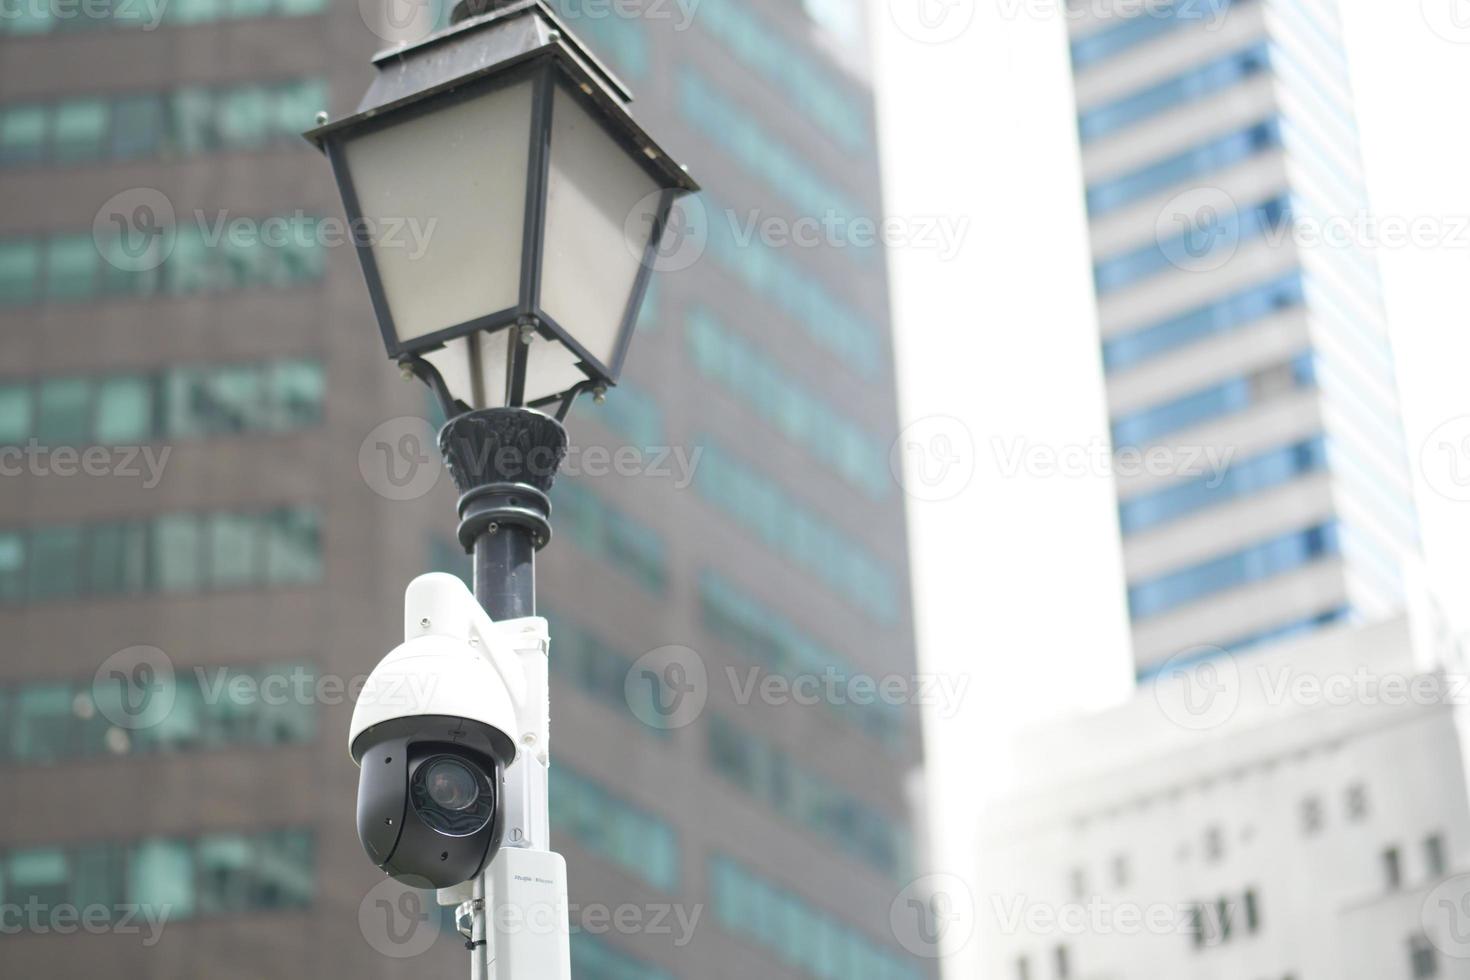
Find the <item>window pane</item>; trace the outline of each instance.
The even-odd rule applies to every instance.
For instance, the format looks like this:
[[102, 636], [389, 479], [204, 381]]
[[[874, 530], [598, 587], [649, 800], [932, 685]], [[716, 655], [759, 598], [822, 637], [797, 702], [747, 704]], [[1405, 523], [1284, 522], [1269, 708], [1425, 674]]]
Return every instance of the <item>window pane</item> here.
[[63, 103], [56, 109], [53, 148], [54, 158], [60, 163], [84, 162], [98, 159], [101, 155], [107, 128], [108, 117], [107, 106], [100, 100], [91, 99]]
[[273, 365], [269, 375], [269, 399], [275, 406], [275, 428], [282, 430], [300, 428], [319, 423], [325, 384], [321, 365], [305, 361], [290, 361]]
[[0, 601], [15, 602], [24, 598], [25, 544], [23, 536], [17, 532], [0, 532]]
[[319, 531], [317, 515], [308, 511], [291, 510], [276, 512], [266, 517], [267, 533], [267, 555], [266, 584], [291, 584], [317, 581], [321, 575]]
[[17, 106], [4, 111], [0, 116], [0, 164], [5, 166], [38, 163], [44, 159], [47, 124], [47, 110], [40, 106]]
[[133, 594], [144, 591], [147, 581], [147, 533], [144, 524], [105, 524], [93, 528], [90, 537], [90, 552], [89, 589], [92, 594], [101, 596]]
[[92, 235], [62, 235], [48, 243], [46, 263], [47, 297], [54, 299], [72, 300], [86, 298], [95, 292], [99, 256]]
[[157, 155], [163, 139], [165, 112], [162, 100], [156, 96], [151, 95], [126, 99], [118, 103], [114, 111], [115, 124], [112, 136], [112, 154], [115, 159], [125, 160], [147, 158]]
[[249, 148], [259, 146], [265, 141], [271, 116], [269, 99], [263, 87], [250, 86], [224, 92], [219, 99], [218, 113], [220, 137], [224, 146], [232, 148]]
[[90, 443], [90, 384], [82, 379], [56, 379], [42, 382], [39, 392], [39, 415], [36, 433], [38, 440], [46, 446], [77, 445]]
[[33, 417], [31, 387], [28, 383], [2, 383], [0, 387], [0, 445], [23, 445], [33, 431]]
[[34, 903], [41, 906], [52, 907], [67, 904], [70, 898], [70, 873], [65, 853], [60, 848], [48, 847], [19, 851], [12, 854], [7, 867], [10, 890], [7, 901], [23, 905]]
[[131, 903], [149, 906], [154, 909], [169, 908], [172, 920], [187, 919], [193, 915], [195, 908], [194, 862], [190, 847], [182, 841], [156, 840], [141, 843], [134, 847], [128, 862], [128, 898]]
[[55, 761], [66, 755], [68, 738], [73, 716], [73, 693], [67, 684], [33, 684], [22, 688], [17, 692], [13, 708], [12, 745], [15, 758], [23, 762], [42, 763]]
[[209, 519], [210, 584], [213, 588], [222, 589], [243, 587], [258, 581], [259, 573], [258, 543], [260, 539], [257, 518], [233, 514], [214, 514]]
[[0, 242], [0, 307], [18, 305], [34, 302], [38, 294], [37, 284], [40, 274], [41, 260], [39, 247], [34, 241], [20, 241]]
[[180, 514], [158, 518], [153, 528], [154, 582], [160, 591], [196, 591], [202, 582], [201, 565], [201, 544], [198, 519], [194, 515]]
[[78, 594], [82, 535], [81, 529], [76, 527], [43, 527], [32, 530], [29, 567], [30, 575], [30, 597], [40, 600], [70, 597]]
[[213, 432], [239, 432], [262, 428], [265, 411], [261, 390], [261, 378], [259, 370], [253, 366], [230, 366], [213, 369], [208, 376], [208, 396], [211, 418], [206, 428]]
[[[177, 91], [171, 98], [171, 135], [178, 151], [183, 154], [194, 154], [216, 148], [220, 143], [215, 130], [214, 100], [207, 89], [192, 87]], [[169, 9], [176, 12], [184, 8], [184, 4], [174, 4]]]
[[153, 436], [153, 386], [148, 379], [141, 377], [118, 377], [105, 380], [98, 386], [94, 414], [93, 435], [97, 443], [107, 445], [135, 444], [147, 441]]

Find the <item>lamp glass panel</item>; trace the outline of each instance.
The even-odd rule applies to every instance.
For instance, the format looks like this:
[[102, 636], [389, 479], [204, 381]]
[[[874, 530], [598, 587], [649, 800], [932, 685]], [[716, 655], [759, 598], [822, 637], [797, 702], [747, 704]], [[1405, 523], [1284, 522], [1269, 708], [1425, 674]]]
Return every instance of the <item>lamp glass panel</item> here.
[[400, 344], [518, 305], [531, 121], [532, 85], [526, 80], [445, 106], [348, 140], [344, 151], [363, 217], [373, 235], [372, 251]]
[[[491, 333], [481, 331], [446, 343], [442, 349], [427, 353], [423, 356], [440, 371], [451, 394], [478, 409], [504, 406], [507, 383], [508, 347], [514, 335], [513, 331], [504, 330]], [[576, 355], [559, 342], [536, 335], [526, 348], [527, 360], [524, 401], [529, 403], [560, 394], [587, 378], [578, 366]]]
[[639, 272], [658, 207], [660, 186], [565, 87], [559, 83], [554, 94], [541, 299], [542, 309], [607, 368], [612, 369], [621, 325]]

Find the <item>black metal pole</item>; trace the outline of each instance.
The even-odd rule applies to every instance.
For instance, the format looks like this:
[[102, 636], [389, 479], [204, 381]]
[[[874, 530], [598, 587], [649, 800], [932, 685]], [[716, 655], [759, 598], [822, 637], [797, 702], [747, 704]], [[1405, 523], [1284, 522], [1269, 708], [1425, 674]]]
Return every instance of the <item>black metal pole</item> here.
[[439, 446], [460, 494], [458, 538], [465, 550], [473, 555], [475, 596], [494, 621], [535, 615], [535, 553], [549, 541], [551, 532], [549, 491], [567, 448], [567, 433], [557, 420], [526, 408], [498, 408], [467, 412], [449, 420], [439, 434]]

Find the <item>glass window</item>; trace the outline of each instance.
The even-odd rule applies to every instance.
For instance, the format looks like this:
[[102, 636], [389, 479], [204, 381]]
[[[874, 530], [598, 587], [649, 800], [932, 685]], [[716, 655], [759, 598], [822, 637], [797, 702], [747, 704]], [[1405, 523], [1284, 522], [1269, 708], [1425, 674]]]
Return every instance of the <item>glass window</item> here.
[[1436, 834], [1426, 838], [1424, 842], [1425, 863], [1427, 874], [1432, 878], [1438, 878], [1446, 874], [1448, 868], [1446, 852], [1443, 837]]
[[149, 379], [142, 377], [111, 377], [97, 384], [93, 429], [94, 437], [99, 444], [108, 445], [138, 444], [149, 441], [154, 434], [153, 417], [153, 385]]
[[0, 383], [0, 445], [23, 445], [31, 435], [33, 430], [32, 388], [30, 384], [23, 382]]
[[202, 544], [198, 518], [191, 514], [176, 514], [157, 518], [152, 529], [153, 576], [155, 585], [161, 592], [196, 592], [203, 584], [202, 563]]
[[128, 857], [127, 890], [129, 902], [157, 910], [168, 909], [172, 920], [188, 919], [194, 914], [196, 906], [195, 871], [193, 850], [185, 841], [158, 839], [139, 843], [133, 847]]
[[56, 846], [17, 851], [11, 854], [6, 864], [8, 892], [7, 901], [23, 905], [34, 904], [47, 907], [66, 905], [71, 899], [69, 862], [64, 851]]
[[73, 872], [72, 877], [73, 901], [77, 906], [88, 909], [105, 908], [111, 915], [123, 900], [123, 865], [121, 851], [109, 844], [91, 844], [78, 847], [72, 855]]
[[266, 583], [272, 585], [305, 583], [319, 580], [321, 576], [320, 535], [317, 514], [301, 510], [282, 510], [263, 517], [266, 533]]
[[21, 305], [34, 302], [37, 298], [41, 267], [41, 256], [39, 247], [36, 242], [28, 240], [0, 241], [0, 307]]
[[91, 443], [90, 383], [83, 379], [50, 379], [42, 382], [39, 389], [38, 421], [36, 428], [36, 438], [45, 446], [78, 445]]
[[204, 23], [220, 19], [224, 6], [223, 0], [174, 0], [168, 7], [169, 20], [179, 23]]
[[25, 540], [21, 532], [0, 532], [0, 601], [13, 602], [23, 600], [25, 593], [24, 583], [25, 567]]
[[73, 717], [73, 691], [68, 684], [29, 684], [16, 691], [12, 709], [11, 746], [15, 759], [29, 763], [50, 763], [65, 757], [69, 750], [68, 737], [71, 730]]
[[114, 159], [125, 160], [148, 158], [157, 155], [164, 139], [165, 121], [165, 107], [161, 97], [154, 95], [144, 95], [121, 100], [115, 105], [111, 152]]
[[202, 915], [241, 911], [251, 908], [250, 879], [255, 860], [250, 842], [240, 835], [206, 835], [198, 844], [199, 908]]
[[100, 98], [63, 102], [56, 108], [53, 138], [53, 156], [58, 163], [72, 163], [93, 161], [101, 158], [108, 127], [108, 107]]
[[144, 591], [147, 586], [147, 527], [140, 523], [113, 523], [95, 526], [91, 531], [88, 586], [91, 593], [100, 596], [136, 594]]
[[241, 588], [260, 580], [261, 561], [258, 553], [261, 540], [259, 518], [229, 513], [209, 515], [208, 548], [210, 559], [210, 586], [217, 589]]
[[327, 85], [322, 79], [308, 79], [280, 86], [273, 96], [273, 116], [271, 128], [273, 134], [278, 138], [295, 139], [299, 133], [313, 127], [316, 114], [329, 104]]
[[259, 146], [266, 141], [272, 119], [270, 99], [265, 89], [259, 86], [249, 86], [227, 90], [218, 97], [218, 122], [220, 138], [223, 145], [232, 148], [250, 148]]
[[[179, 152], [183, 154], [195, 154], [217, 149], [221, 144], [216, 129], [214, 98], [207, 89], [200, 87], [186, 87], [172, 94], [169, 107], [171, 118], [169, 133]], [[169, 9], [174, 12], [181, 10], [185, 4], [172, 4]]]
[[276, 409], [273, 428], [285, 430], [306, 427], [320, 422], [325, 389], [324, 373], [321, 364], [307, 361], [287, 361], [271, 365], [268, 374], [268, 399]]
[[15, 106], [0, 112], [0, 165], [9, 166], [40, 163], [44, 158], [47, 133], [48, 112], [43, 106]]
[[36, 600], [56, 599], [76, 596], [79, 592], [83, 536], [81, 528], [72, 526], [35, 527], [31, 533], [29, 559], [29, 595]]
[[96, 292], [99, 254], [91, 234], [57, 236], [48, 243], [46, 261], [47, 296], [51, 299], [72, 300], [87, 298]]

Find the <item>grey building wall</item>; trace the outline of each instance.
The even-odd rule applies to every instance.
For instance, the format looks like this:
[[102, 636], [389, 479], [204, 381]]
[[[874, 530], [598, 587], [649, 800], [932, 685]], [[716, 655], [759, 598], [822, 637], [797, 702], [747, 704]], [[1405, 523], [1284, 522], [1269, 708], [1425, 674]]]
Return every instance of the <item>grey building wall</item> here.
[[[385, 441], [397, 476], [408, 475], [427, 400], [384, 362], [355, 257], [342, 247], [313, 250], [296, 265], [274, 252], [176, 251], [156, 270], [130, 275], [64, 247], [89, 238], [105, 201], [135, 225], [156, 190], [186, 227], [195, 216], [340, 215], [328, 168], [303, 142], [250, 135], [310, 124], [310, 108], [238, 96], [209, 102], [197, 93], [320, 78], [334, 115], [349, 111], [368, 81], [377, 10], [169, 0], [158, 7], [120, 2], [114, 15], [49, 24], [26, 11], [0, 24], [0, 376], [0, 429], [45, 447], [87, 449], [122, 414], [101, 381], [66, 390], [60, 379], [144, 377], [155, 421], [127, 443], [170, 452], [158, 483], [125, 474], [119, 449], [104, 476], [41, 474], [35, 462], [0, 480], [0, 902], [6, 910], [0, 953], [6, 975], [421, 977], [465, 970], [459, 939], [389, 886], [361, 855], [352, 819], [356, 775], [344, 745], [351, 704], [330, 685], [364, 675], [397, 638], [403, 585], [430, 566], [456, 569], [450, 481], [401, 501], [374, 444]], [[915, 711], [741, 701], [727, 670], [817, 674], [834, 653], [846, 674], [908, 677], [915, 671], [901, 492], [886, 468], [896, 423], [883, 256], [831, 222], [815, 246], [741, 244], [731, 229], [757, 218], [823, 218], [828, 205], [880, 214], [871, 91], [847, 66], [862, 62], [861, 39], [835, 39], [794, 4], [709, 1], [706, 7], [562, 4], [563, 12], [638, 92], [637, 113], [710, 190], [688, 224], [697, 260], [659, 276], [626, 381], [602, 409], [580, 404], [570, 423], [581, 466], [558, 489], [557, 539], [542, 556], [541, 601], [553, 620], [557, 844], [570, 861], [579, 978], [930, 976], [894, 939], [889, 907], [911, 876], [904, 780], [921, 759]], [[646, 651], [688, 646], [707, 669], [706, 707], [690, 725], [662, 733], [641, 722], [621, 694], [626, 670]], [[134, 730], [111, 724], [109, 657], [138, 645], [163, 651], [186, 698], [161, 722]], [[250, 414], [284, 384], [269, 366], [251, 380], [179, 381], [180, 366], [274, 364], [296, 358], [322, 366], [325, 392], [317, 412]], [[211, 669], [227, 666], [259, 679], [291, 675], [286, 664], [325, 682], [278, 705], [206, 703]], [[636, 475], [600, 475], [592, 447], [638, 447]], [[107, 907], [111, 925], [71, 930], [56, 908]], [[165, 92], [158, 140], [131, 99]], [[746, 613], [741, 633], [710, 609], [733, 590]], [[173, 913], [156, 938], [128, 906], [138, 902]], [[93, 419], [67, 431], [67, 391]], [[213, 420], [192, 436], [174, 416]], [[157, 29], [114, 21], [159, 13]], [[305, 857], [278, 867], [283, 840]], [[622, 906], [633, 927], [604, 924]], [[699, 916], [686, 945], [678, 919]]]

